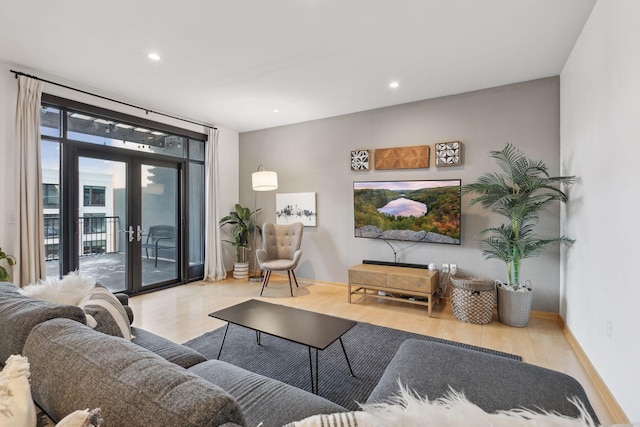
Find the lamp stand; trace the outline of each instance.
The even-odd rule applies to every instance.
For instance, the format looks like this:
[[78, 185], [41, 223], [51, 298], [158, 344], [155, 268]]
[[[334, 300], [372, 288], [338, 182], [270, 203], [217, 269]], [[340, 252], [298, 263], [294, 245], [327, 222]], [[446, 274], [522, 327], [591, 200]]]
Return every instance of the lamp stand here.
[[257, 201], [257, 192], [277, 190], [278, 186], [277, 176], [276, 172], [264, 170], [263, 165], [259, 165], [256, 172], [252, 173], [252, 188], [254, 191], [254, 211], [255, 215], [254, 234], [254, 243], [253, 247], [254, 255], [254, 275], [249, 277], [249, 281], [263, 281], [262, 269], [258, 269], [257, 248], [257, 238], [258, 230], [257, 222], [258, 218]]
[[257, 191], [254, 190], [254, 211], [255, 215], [254, 226], [254, 240], [253, 244], [254, 262], [254, 275], [250, 275], [249, 280], [251, 282], [259, 282], [263, 281], [263, 273], [261, 268], [260, 270], [258, 266], [257, 253], [257, 220], [258, 216], [257, 209]]

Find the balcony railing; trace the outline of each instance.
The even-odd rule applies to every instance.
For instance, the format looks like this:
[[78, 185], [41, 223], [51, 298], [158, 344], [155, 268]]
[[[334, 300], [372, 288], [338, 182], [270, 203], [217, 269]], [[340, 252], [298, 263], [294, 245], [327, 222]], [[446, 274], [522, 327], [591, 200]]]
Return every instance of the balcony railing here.
[[[119, 231], [120, 220], [118, 216], [86, 216], [78, 218], [78, 253], [79, 257], [91, 255], [111, 253], [118, 252], [119, 244]], [[46, 216], [44, 220], [45, 252], [46, 260], [55, 260], [59, 259], [60, 230], [60, 216]]]

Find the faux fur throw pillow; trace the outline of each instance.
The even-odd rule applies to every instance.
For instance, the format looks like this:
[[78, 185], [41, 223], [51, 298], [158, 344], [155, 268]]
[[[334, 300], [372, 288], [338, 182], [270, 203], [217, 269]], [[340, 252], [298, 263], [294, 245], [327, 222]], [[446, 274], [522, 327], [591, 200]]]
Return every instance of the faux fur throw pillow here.
[[29, 285], [19, 290], [24, 295], [31, 298], [58, 304], [72, 305], [76, 306], [92, 292], [96, 285], [96, 281], [92, 279], [84, 277], [77, 271], [68, 274], [61, 279], [55, 278], [48, 278], [37, 283]]
[[515, 409], [493, 413], [488, 413], [466, 399], [464, 395], [452, 390], [446, 397], [430, 401], [402, 387], [401, 394], [388, 403], [362, 405], [362, 411], [324, 415], [316, 415], [291, 424], [286, 427], [398, 427], [487, 427], [593, 427], [597, 426], [582, 404], [576, 399], [571, 401], [579, 410], [581, 414], [577, 419], [549, 412], [535, 412], [525, 409]]

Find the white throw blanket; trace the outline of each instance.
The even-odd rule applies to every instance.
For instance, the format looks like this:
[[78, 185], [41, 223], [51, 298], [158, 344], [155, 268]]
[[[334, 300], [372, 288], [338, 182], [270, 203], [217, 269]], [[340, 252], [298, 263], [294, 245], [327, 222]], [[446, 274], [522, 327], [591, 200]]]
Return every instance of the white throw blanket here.
[[29, 379], [30, 373], [27, 358], [17, 355], [12, 355], [6, 361], [5, 367], [0, 373], [0, 427], [32, 427], [36, 425], [36, 416], [35, 407], [32, 400]]
[[286, 427], [450, 427], [593, 427], [597, 426], [581, 402], [576, 399], [571, 401], [579, 410], [580, 415], [576, 418], [545, 412], [536, 412], [521, 408], [489, 414], [465, 398], [464, 394], [451, 390], [447, 396], [431, 401], [426, 397], [419, 396], [401, 386], [401, 394], [388, 403], [362, 405], [362, 411], [313, 416], [291, 424]]

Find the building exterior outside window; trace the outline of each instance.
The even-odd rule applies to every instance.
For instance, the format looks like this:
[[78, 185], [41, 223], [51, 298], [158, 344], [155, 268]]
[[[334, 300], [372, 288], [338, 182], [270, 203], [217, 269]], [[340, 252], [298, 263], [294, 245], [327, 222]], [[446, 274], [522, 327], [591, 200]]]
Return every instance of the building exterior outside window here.
[[84, 200], [84, 206], [105, 206], [105, 187], [91, 186], [85, 185], [84, 188], [83, 198]]

